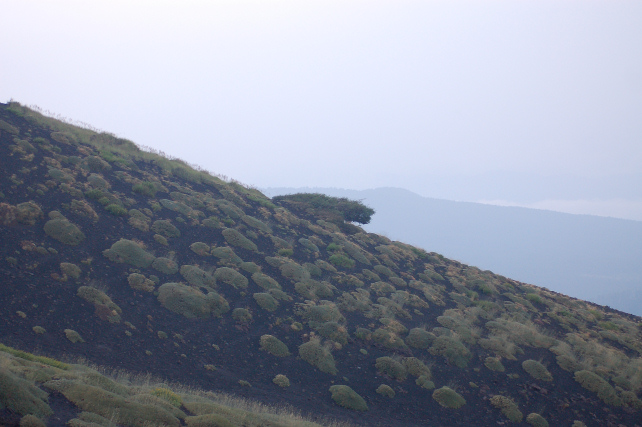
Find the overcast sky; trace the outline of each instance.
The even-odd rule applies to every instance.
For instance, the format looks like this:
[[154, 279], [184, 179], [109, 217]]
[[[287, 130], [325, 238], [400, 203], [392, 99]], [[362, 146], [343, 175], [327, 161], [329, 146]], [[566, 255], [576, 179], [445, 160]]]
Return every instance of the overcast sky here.
[[0, 100], [33, 104], [176, 156], [254, 186], [321, 186], [360, 189], [388, 186], [402, 187], [427, 196], [604, 214], [642, 219], [642, 1], [402, 1], [313, 1], [50, 1], [0, 0]]

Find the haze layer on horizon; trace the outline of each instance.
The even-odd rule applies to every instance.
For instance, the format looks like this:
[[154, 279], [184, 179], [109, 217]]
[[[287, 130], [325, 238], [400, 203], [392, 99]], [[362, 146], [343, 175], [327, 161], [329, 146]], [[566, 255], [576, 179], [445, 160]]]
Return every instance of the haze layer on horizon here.
[[642, 220], [642, 55], [642, 3], [635, 1], [393, 1], [228, 1], [209, 2], [39, 1], [4, 1], [0, 27], [0, 99], [32, 104], [106, 130], [248, 184], [263, 187], [303, 186], [352, 188], [401, 187], [429, 197], [545, 208]]

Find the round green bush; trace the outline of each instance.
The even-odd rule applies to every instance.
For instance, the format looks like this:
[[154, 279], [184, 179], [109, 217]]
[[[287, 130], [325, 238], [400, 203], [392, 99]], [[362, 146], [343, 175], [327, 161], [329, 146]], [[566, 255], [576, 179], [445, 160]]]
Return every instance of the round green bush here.
[[598, 397], [607, 404], [615, 406], [621, 406], [621, 401], [612, 386], [605, 380], [593, 372], [585, 370], [575, 372], [574, 376], [575, 380], [583, 387], [588, 390], [597, 393]]
[[74, 330], [69, 329], [65, 329], [64, 332], [67, 339], [73, 343], [84, 342], [85, 342], [78, 332]]
[[279, 283], [275, 280], [269, 276], [265, 274], [260, 272], [255, 272], [257, 273], [252, 274], [251, 278], [257, 285], [266, 290], [272, 289], [276, 289], [280, 290], [282, 289]]
[[358, 411], [367, 411], [368, 407], [364, 399], [351, 388], [345, 385], [334, 385], [329, 388], [333, 400], [339, 405], [345, 408]]
[[372, 335], [372, 341], [385, 348], [393, 350], [398, 350], [407, 349], [403, 339], [401, 338], [395, 333], [385, 328], [377, 328]]
[[493, 406], [501, 410], [501, 411], [510, 421], [515, 422], [521, 422], [523, 418], [523, 415], [516, 404], [509, 398], [504, 396], [496, 395], [490, 398], [490, 402]]
[[181, 234], [179, 229], [172, 224], [170, 220], [156, 220], [152, 225], [152, 230], [156, 233], [161, 235], [167, 238], [173, 238], [180, 237]]
[[435, 339], [435, 335], [429, 332], [422, 328], [414, 328], [409, 331], [407, 338], [406, 336], [405, 343], [409, 346], [419, 349], [425, 349], [429, 348], [432, 343]]
[[221, 262], [234, 265], [239, 265], [243, 262], [241, 258], [237, 256], [234, 252], [230, 247], [225, 246], [223, 247], [216, 247], [212, 248], [211, 254], [221, 260]]
[[290, 382], [286, 375], [279, 374], [274, 377], [273, 382], [275, 384], [282, 388], [286, 388], [290, 386]]
[[456, 392], [448, 387], [444, 387], [437, 389], [433, 392], [432, 397], [442, 406], [448, 408], [457, 409], [466, 404], [466, 400], [460, 395]]
[[235, 229], [227, 228], [222, 231], [222, 233], [226, 241], [231, 245], [243, 248], [244, 249], [252, 251], [258, 251], [258, 246]]
[[169, 246], [169, 243], [167, 239], [163, 236], [159, 234], [154, 234], [154, 236], [153, 237], [156, 242], [164, 246]]
[[112, 203], [114, 204], [108, 204], [105, 208], [106, 211], [115, 216], [124, 216], [128, 214], [128, 210], [118, 204]]
[[190, 244], [190, 249], [197, 254], [201, 256], [209, 256], [210, 254], [210, 250], [211, 250], [210, 246], [202, 242], [196, 242], [191, 245]]
[[268, 234], [272, 234], [272, 231], [268, 225], [267, 225], [262, 221], [254, 217], [247, 215], [243, 215], [242, 217], [241, 215], [241, 220], [251, 227], [255, 228], [259, 230]]
[[522, 362], [522, 368], [532, 377], [540, 380], [549, 382], [553, 380], [551, 373], [547, 369], [547, 368], [537, 361], [530, 359]]
[[395, 393], [393, 389], [389, 386], [384, 384], [381, 384], [376, 390], [377, 393], [381, 395], [386, 396], [390, 398], [394, 398], [395, 397]]
[[251, 322], [253, 318], [252, 315], [249, 310], [248, 310], [244, 308], [236, 308], [232, 311], [232, 315], [233, 319], [240, 323], [245, 324], [247, 324]]
[[373, 268], [377, 273], [382, 274], [388, 277], [396, 277], [397, 275], [391, 270], [389, 268], [382, 265], [375, 265]]
[[285, 357], [291, 355], [291, 354], [286, 344], [285, 344], [277, 338], [271, 335], [261, 335], [260, 342], [260, 348], [265, 351], [275, 356], [280, 357]]
[[376, 359], [375, 365], [380, 374], [386, 375], [401, 382], [407, 378], [408, 373], [406, 368], [399, 362], [395, 360], [390, 357], [385, 356]]
[[163, 306], [171, 311], [182, 315], [188, 318], [206, 318], [212, 315], [219, 316], [228, 311], [229, 311], [229, 305], [225, 299], [215, 292], [210, 292], [206, 295], [193, 287], [184, 285], [180, 283], [165, 283], [159, 287], [158, 292], [159, 292], [158, 299]]
[[332, 285], [326, 282], [321, 282], [311, 279], [306, 279], [306, 280], [299, 282], [295, 284], [295, 289], [297, 293], [306, 299], [313, 300], [317, 300], [321, 298], [331, 298], [334, 294]]
[[332, 264], [338, 267], [349, 269], [353, 268], [356, 264], [355, 261], [342, 254], [334, 254], [328, 258], [328, 261]]
[[320, 371], [334, 375], [338, 372], [335, 365], [335, 361], [329, 350], [321, 345], [319, 339], [311, 339], [311, 340], [303, 344], [299, 347], [299, 356], [311, 365], [319, 369]]
[[37, 221], [43, 217], [43, 213], [39, 206], [32, 201], [21, 203], [16, 205], [16, 209], [15, 214], [16, 219], [19, 223], [27, 225], [34, 225]]
[[237, 289], [246, 289], [248, 286], [248, 279], [243, 275], [237, 271], [231, 268], [227, 267], [221, 267], [216, 270], [214, 276], [216, 280], [230, 285]]
[[60, 268], [63, 274], [75, 279], [79, 279], [82, 272], [82, 270], [76, 265], [72, 263], [68, 263], [64, 262], [60, 264]]
[[274, 312], [279, 307], [279, 303], [273, 296], [268, 293], [254, 293], [253, 297], [259, 306], [269, 312]]
[[[75, 225], [66, 219], [65, 217], [58, 213], [58, 216], [55, 216], [44, 224], [44, 230], [47, 235], [59, 241], [64, 244], [71, 246], [75, 246], [81, 243], [85, 238], [85, 234]], [[51, 212], [49, 217], [52, 217]]]
[[472, 355], [468, 349], [456, 338], [448, 336], [439, 336], [434, 341], [429, 351], [434, 355], [440, 355], [447, 359], [447, 362], [460, 368], [465, 368], [472, 357]]
[[549, 427], [549, 423], [540, 414], [534, 413], [530, 413], [526, 418], [526, 422], [528, 423], [534, 427]]
[[196, 266], [188, 265], [183, 265], [180, 269], [180, 274], [187, 282], [196, 287], [213, 288], [216, 282], [215, 278], [210, 274]]
[[245, 271], [251, 274], [252, 274], [256, 273], [260, 271], [260, 267], [256, 264], [253, 262], [243, 262], [240, 264], [240, 268]]
[[170, 259], [162, 257], [158, 257], [153, 261], [151, 266], [156, 270], [162, 273], [169, 275], [177, 273], [179, 270], [178, 264], [174, 261]]
[[302, 246], [312, 252], [319, 252], [319, 250], [318, 246], [313, 243], [308, 239], [304, 238], [300, 238], [298, 241]]
[[487, 357], [484, 363], [487, 368], [494, 371], [500, 372], [504, 372], [505, 368], [500, 359], [496, 357]]
[[425, 375], [421, 375], [416, 379], [415, 383], [419, 386], [428, 390], [431, 390], [435, 388], [435, 385], [433, 381], [431, 381], [429, 376]]
[[402, 362], [402, 363], [407, 370], [409, 374], [416, 377], [425, 376], [429, 379], [431, 378], [431, 372], [429, 368], [420, 360], [414, 357], [405, 357]]
[[344, 345], [348, 343], [348, 333], [346, 327], [342, 325], [335, 321], [328, 321], [330, 322], [325, 322], [319, 325], [315, 328], [317, 332], [321, 335], [326, 338]]
[[151, 265], [155, 258], [153, 255], [147, 252], [140, 246], [136, 243], [130, 240], [122, 239], [112, 245], [110, 249], [103, 251], [103, 255], [112, 261], [115, 262], [127, 263], [140, 268], [145, 268]]

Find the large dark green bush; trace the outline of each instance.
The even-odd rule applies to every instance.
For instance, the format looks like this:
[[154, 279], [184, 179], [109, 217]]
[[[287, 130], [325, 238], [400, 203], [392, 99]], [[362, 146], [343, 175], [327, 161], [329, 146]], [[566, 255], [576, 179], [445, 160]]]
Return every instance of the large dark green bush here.
[[173, 238], [180, 237], [181, 234], [179, 229], [172, 224], [170, 220], [156, 220], [153, 224], [151, 228], [155, 232], [167, 238]]
[[328, 349], [320, 344], [319, 339], [311, 339], [311, 340], [303, 344], [299, 348], [299, 356], [311, 365], [316, 367], [323, 372], [336, 375], [337, 371], [334, 358]]
[[395, 360], [390, 357], [385, 356], [376, 359], [375, 365], [378, 371], [382, 374], [384, 374], [399, 381], [404, 381], [407, 377], [408, 373], [406, 369], [403, 364]]
[[236, 288], [246, 289], [248, 286], [248, 279], [243, 275], [237, 271], [231, 268], [227, 267], [219, 267], [214, 274], [216, 280], [230, 285]]
[[345, 385], [335, 385], [330, 387], [329, 391], [331, 392], [332, 398], [337, 404], [348, 409], [359, 411], [367, 411], [368, 407], [364, 399], [351, 388]]
[[324, 213], [330, 213], [345, 221], [356, 222], [362, 224], [368, 224], [375, 211], [371, 208], [358, 201], [328, 196], [318, 193], [299, 193], [288, 195], [278, 196], [273, 198], [274, 202], [281, 203], [285, 202], [290, 206], [297, 207], [303, 210], [310, 209], [317, 211], [323, 216]]
[[150, 266], [156, 257], [146, 251], [139, 245], [135, 242], [126, 239], [122, 239], [112, 245], [110, 249], [103, 251], [103, 255], [112, 261], [130, 264], [140, 268], [145, 268]]
[[574, 375], [575, 380], [587, 390], [597, 393], [598, 397], [607, 404], [615, 406], [621, 406], [621, 401], [612, 386], [605, 380], [598, 375], [588, 370], [576, 371]]
[[432, 397], [442, 406], [448, 408], [457, 409], [464, 405], [466, 401], [463, 397], [453, 390], [445, 386], [438, 389], [433, 392]]
[[256, 244], [244, 236], [236, 230], [231, 228], [227, 228], [222, 231], [222, 233], [225, 239], [230, 245], [237, 246], [247, 250], [253, 251], [257, 251], [258, 249]]
[[66, 245], [75, 246], [81, 243], [85, 238], [85, 234], [75, 225], [69, 221], [61, 213], [54, 211], [49, 214], [50, 220], [45, 223], [44, 230], [47, 235], [57, 240]]
[[260, 349], [266, 351], [271, 354], [278, 357], [285, 357], [291, 354], [286, 344], [277, 338], [271, 335], [265, 335], [260, 336]]

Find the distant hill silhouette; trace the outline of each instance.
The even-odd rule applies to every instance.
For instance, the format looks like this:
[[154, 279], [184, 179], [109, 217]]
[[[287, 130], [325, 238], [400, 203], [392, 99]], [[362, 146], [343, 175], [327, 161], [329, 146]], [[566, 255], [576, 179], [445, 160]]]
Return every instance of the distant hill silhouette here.
[[477, 203], [450, 201], [423, 197], [407, 190], [395, 188], [381, 188], [370, 190], [350, 190], [331, 188], [271, 188], [264, 190], [271, 196], [299, 192], [319, 192], [333, 196], [360, 199], [377, 211], [366, 229], [431, 250], [472, 265], [579, 298], [610, 306], [626, 312], [642, 315], [642, 222], [636, 221], [585, 215], [575, 215], [527, 208], [495, 206]]

